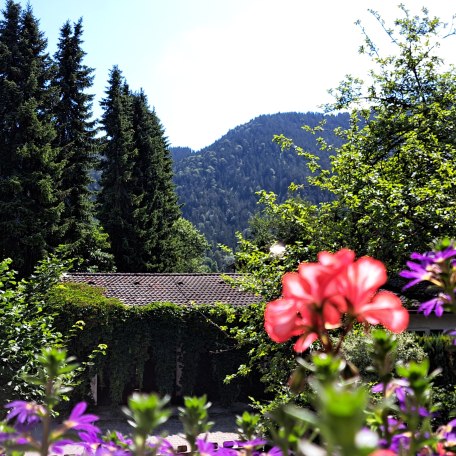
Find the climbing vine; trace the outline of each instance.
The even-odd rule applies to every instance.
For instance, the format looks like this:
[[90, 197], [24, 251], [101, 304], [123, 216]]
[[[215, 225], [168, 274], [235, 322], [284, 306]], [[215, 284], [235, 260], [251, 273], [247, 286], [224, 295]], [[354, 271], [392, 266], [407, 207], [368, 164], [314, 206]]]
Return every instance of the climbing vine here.
[[101, 343], [108, 344], [106, 356], [102, 357], [97, 366], [99, 389], [104, 392], [105, 400], [114, 403], [121, 403], [133, 390], [152, 391], [171, 395], [175, 400], [182, 396], [201, 393], [201, 389], [208, 389], [212, 400], [235, 401], [243, 391], [243, 383], [248, 384], [250, 380], [236, 378], [231, 384], [224, 384], [226, 375], [236, 372], [239, 366], [246, 361], [246, 349], [238, 347], [237, 341], [230, 335], [230, 328], [238, 326], [247, 308], [230, 306], [225, 304], [183, 306], [170, 303], [156, 303], [144, 306], [126, 306], [116, 299], [104, 297], [102, 289], [84, 284], [65, 283], [53, 287], [47, 296], [48, 306], [56, 313], [55, 326], [62, 332], [67, 331], [75, 320], [84, 320], [85, 327], [71, 343], [70, 353], [81, 359], [95, 346]]

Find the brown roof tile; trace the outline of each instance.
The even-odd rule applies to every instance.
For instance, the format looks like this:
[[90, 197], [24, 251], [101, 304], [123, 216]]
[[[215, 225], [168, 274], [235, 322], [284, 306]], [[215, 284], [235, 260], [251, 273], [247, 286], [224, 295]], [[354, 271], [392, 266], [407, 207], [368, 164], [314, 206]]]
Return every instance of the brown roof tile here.
[[260, 302], [260, 297], [233, 287], [224, 280], [223, 276], [235, 278], [241, 274], [173, 274], [107, 273], [67, 273], [62, 278], [62, 282], [82, 282], [104, 288], [106, 296], [118, 298], [127, 305], [144, 305], [155, 302], [171, 302], [177, 304], [187, 304], [191, 302], [198, 304], [211, 304], [219, 302], [235, 305], [247, 305]]

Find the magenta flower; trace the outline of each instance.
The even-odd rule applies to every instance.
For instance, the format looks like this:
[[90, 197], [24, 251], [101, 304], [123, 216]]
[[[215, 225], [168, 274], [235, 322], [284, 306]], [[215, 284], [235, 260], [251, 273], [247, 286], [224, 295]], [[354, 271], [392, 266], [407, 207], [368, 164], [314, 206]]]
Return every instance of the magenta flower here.
[[63, 425], [66, 430], [70, 430], [83, 431], [90, 435], [95, 435], [100, 433], [100, 429], [93, 424], [93, 422], [98, 420], [98, 416], [89, 414], [85, 415], [83, 414], [87, 407], [87, 403], [81, 402], [76, 404], [67, 420], [64, 421]]
[[14, 401], [6, 405], [5, 408], [9, 408], [11, 409], [7, 416], [7, 420], [9, 421], [16, 417], [16, 423], [23, 424], [35, 424], [41, 421], [41, 417], [45, 414], [45, 410], [43, 406], [34, 402], [27, 402], [17, 400], [19, 401]]

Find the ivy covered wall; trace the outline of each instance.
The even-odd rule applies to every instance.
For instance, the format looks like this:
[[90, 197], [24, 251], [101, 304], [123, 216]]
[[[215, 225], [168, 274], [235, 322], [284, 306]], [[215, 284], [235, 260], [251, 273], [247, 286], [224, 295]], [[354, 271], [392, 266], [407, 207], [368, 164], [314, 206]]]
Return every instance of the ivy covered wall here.
[[[234, 380], [227, 384], [223, 383], [226, 375], [234, 373], [240, 365], [246, 361], [246, 350], [238, 350], [235, 339], [230, 336], [230, 326], [238, 323], [246, 308], [220, 304], [200, 306], [180, 306], [170, 303], [151, 304], [146, 306], [126, 306], [116, 299], [104, 297], [102, 289], [83, 284], [66, 283], [55, 286], [47, 296], [48, 309], [56, 315], [57, 330], [68, 332], [76, 321], [83, 320], [85, 324], [83, 331], [77, 331], [70, 347], [70, 352], [79, 359], [84, 359], [100, 342], [108, 346], [105, 356], [100, 356], [91, 374], [98, 373], [98, 403], [122, 403], [135, 390], [168, 394], [177, 402], [181, 396], [206, 393], [212, 401], [230, 402], [245, 398], [253, 391], [258, 392], [261, 388], [258, 381], [252, 377]], [[79, 395], [87, 394], [90, 379], [87, 378]]]

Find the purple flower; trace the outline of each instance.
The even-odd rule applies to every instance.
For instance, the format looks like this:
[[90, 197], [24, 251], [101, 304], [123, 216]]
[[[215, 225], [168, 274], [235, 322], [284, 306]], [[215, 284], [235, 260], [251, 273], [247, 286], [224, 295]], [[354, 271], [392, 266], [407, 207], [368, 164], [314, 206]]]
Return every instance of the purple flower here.
[[422, 254], [415, 252], [411, 254], [411, 259], [419, 261], [418, 262], [408, 261], [407, 266], [410, 270], [401, 271], [399, 275], [404, 278], [413, 279], [402, 289], [406, 289], [417, 284], [418, 282], [429, 281], [438, 284], [440, 283], [439, 276], [442, 271], [442, 263], [449, 261], [449, 266], [454, 267], [456, 264], [456, 250], [452, 244], [451, 246], [439, 251], [432, 251]]
[[5, 408], [9, 408], [11, 409], [7, 417], [8, 422], [9, 421], [16, 417], [16, 422], [20, 424], [35, 424], [41, 421], [41, 417], [45, 414], [45, 410], [43, 406], [34, 402], [27, 402], [17, 400], [19, 401], [14, 401], [6, 405]]
[[215, 444], [211, 442], [207, 442], [206, 440], [202, 439], [198, 439], [196, 440], [196, 444], [198, 451], [198, 453], [202, 456], [214, 456], [217, 452], [217, 450]]
[[404, 412], [418, 413], [419, 416], [424, 417], [429, 417], [433, 415], [425, 407], [419, 406], [417, 410], [416, 406], [410, 405], [407, 399], [408, 395], [412, 392], [410, 388], [402, 386], [400, 386], [395, 389], [395, 393], [398, 403], [400, 409]]
[[132, 454], [126, 449], [122, 448], [115, 443], [110, 441], [108, 442], [99, 439], [96, 435], [82, 432], [78, 434], [82, 441], [80, 444], [84, 449], [84, 454], [88, 456], [129, 456]]
[[392, 437], [391, 444], [389, 448], [387, 449], [389, 449], [397, 453], [397, 454], [401, 454], [403, 449], [404, 450], [408, 450], [410, 446], [410, 437], [408, 433], [403, 433], [405, 434], [397, 434]]
[[76, 404], [67, 420], [64, 421], [63, 425], [66, 430], [70, 430], [83, 431], [90, 435], [94, 435], [100, 433], [100, 429], [92, 424], [93, 422], [98, 420], [98, 416], [89, 414], [85, 415], [83, 414], [87, 407], [87, 403], [81, 402]]
[[274, 446], [265, 454], [268, 456], [282, 456], [282, 452], [280, 448], [276, 446]]
[[224, 447], [220, 447], [216, 452], [217, 456], [237, 456], [239, 455], [237, 451], [229, 448]]
[[[157, 441], [149, 441], [147, 442], [147, 446], [153, 449], [157, 447], [157, 454], [162, 455], [168, 455], [170, 456], [176, 454], [172, 445], [168, 440], [164, 439], [160, 439]], [[157, 437], [153, 437], [154, 440]]]
[[116, 430], [115, 434], [119, 442], [124, 445], [129, 446], [133, 444], [133, 443], [132, 439], [126, 437], [121, 433], [117, 431]]
[[409, 261], [406, 264], [410, 270], [404, 270], [399, 273], [400, 276], [405, 278], [414, 279], [403, 287], [404, 290], [413, 286], [423, 281], [429, 281], [432, 277], [431, 273], [427, 270], [428, 262], [422, 265]]
[[238, 446], [249, 449], [255, 449], [255, 448], [264, 446], [267, 442], [266, 440], [258, 438], [255, 439], [247, 441], [241, 441], [237, 442]]
[[452, 444], [452, 445], [456, 446], [456, 419], [450, 421], [447, 425], [443, 427], [443, 431], [442, 436], [447, 442]]
[[432, 251], [421, 254], [416, 252], [412, 253], [410, 257], [415, 260], [421, 261], [421, 262], [430, 264], [431, 263], [440, 263], [449, 259], [454, 262], [456, 258], [456, 249], [454, 245], [450, 245], [450, 246], [442, 250]]
[[445, 334], [452, 338], [452, 344], [455, 345], [456, 345], [456, 329], [452, 330], [449, 330], [445, 331]]
[[423, 313], [426, 317], [430, 315], [431, 312], [434, 312], [436, 316], [441, 317], [444, 311], [444, 304], [449, 301], [449, 296], [446, 301], [447, 295], [439, 294], [439, 296], [423, 303], [419, 306], [418, 311]]
[[53, 442], [50, 449], [52, 453], [58, 454], [59, 455], [63, 454], [68, 453], [67, 448], [64, 448], [68, 445], [70, 445], [78, 447], [79, 446], [83, 447], [82, 443], [72, 441], [72, 440], [67, 439], [63, 439], [56, 442]]

